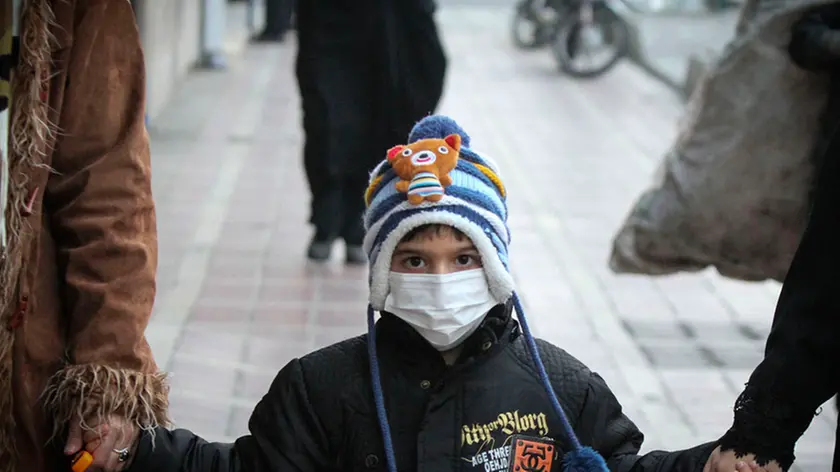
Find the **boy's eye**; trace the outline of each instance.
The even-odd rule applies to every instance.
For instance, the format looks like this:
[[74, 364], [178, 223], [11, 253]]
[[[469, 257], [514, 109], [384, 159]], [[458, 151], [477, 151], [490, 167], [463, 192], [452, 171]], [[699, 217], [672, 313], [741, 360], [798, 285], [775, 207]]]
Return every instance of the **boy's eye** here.
[[422, 258], [414, 256], [409, 258], [405, 259], [404, 264], [407, 268], [414, 269], [418, 269], [424, 267], [425, 263]]
[[471, 255], [459, 255], [456, 259], [456, 264], [460, 266], [466, 266], [475, 264], [477, 262], [477, 258]]

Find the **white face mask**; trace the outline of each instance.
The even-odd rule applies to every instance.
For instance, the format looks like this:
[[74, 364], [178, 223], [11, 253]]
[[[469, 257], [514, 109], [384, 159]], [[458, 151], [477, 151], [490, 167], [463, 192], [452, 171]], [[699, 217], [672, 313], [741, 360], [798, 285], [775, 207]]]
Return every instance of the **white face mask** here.
[[476, 330], [489, 310], [498, 304], [491, 295], [483, 269], [477, 269], [446, 274], [412, 274], [391, 272], [389, 277], [390, 291], [385, 303], [385, 311], [393, 314], [410, 325], [433, 346], [440, 351], [447, 351], [458, 345]]

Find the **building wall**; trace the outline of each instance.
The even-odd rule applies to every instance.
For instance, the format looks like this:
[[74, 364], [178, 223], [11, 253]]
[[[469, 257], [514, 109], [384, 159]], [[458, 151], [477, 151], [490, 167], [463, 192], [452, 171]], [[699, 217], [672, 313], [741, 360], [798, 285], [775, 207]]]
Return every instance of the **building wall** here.
[[169, 99], [177, 84], [197, 62], [200, 56], [201, 8], [202, 0], [133, 0], [140, 28], [146, 60], [147, 78], [147, 113], [152, 120]]

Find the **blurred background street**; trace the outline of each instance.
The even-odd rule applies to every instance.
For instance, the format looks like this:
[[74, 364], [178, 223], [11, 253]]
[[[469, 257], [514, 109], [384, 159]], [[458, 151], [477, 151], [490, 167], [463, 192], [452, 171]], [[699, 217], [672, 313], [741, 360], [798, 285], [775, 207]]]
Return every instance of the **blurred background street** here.
[[[606, 265], [613, 237], [636, 197], [650, 182], [660, 158], [672, 142], [683, 105], [680, 92], [690, 58], [719, 50], [731, 35], [737, 11], [691, 13], [699, 6], [648, 5], [634, 14], [646, 60], [621, 62], [602, 78], [583, 82], [562, 76], [546, 51], [516, 51], [508, 36], [513, 3], [500, 0], [441, 0], [438, 18], [450, 63], [442, 111], [456, 118], [471, 133], [474, 146], [497, 159], [510, 192], [513, 269], [536, 334], [568, 350], [606, 378], [630, 416], [646, 434], [645, 450], [683, 448], [718, 438], [731, 424], [733, 402], [761, 356], [780, 286], [775, 283], [744, 283], [723, 279], [710, 271], [657, 278], [614, 275]], [[306, 261], [308, 193], [301, 162], [300, 106], [294, 76], [294, 34], [285, 43], [246, 45], [246, 7], [237, 3], [230, 6], [224, 51], [228, 66], [225, 70], [184, 72], [161, 92], [165, 79], [151, 77], [150, 131], [153, 149], [154, 189], [159, 212], [160, 250], [159, 292], [148, 336], [161, 367], [172, 372], [172, 412], [176, 422], [212, 440], [229, 441], [247, 432], [248, 416], [278, 370], [293, 357], [365, 331], [366, 270], [336, 262], [318, 266]], [[829, 471], [837, 416], [834, 405], [826, 405], [798, 446], [796, 471]], [[163, 45], [149, 46], [150, 75], [173, 57], [162, 58]], [[690, 18], [691, 28], [674, 18]]]

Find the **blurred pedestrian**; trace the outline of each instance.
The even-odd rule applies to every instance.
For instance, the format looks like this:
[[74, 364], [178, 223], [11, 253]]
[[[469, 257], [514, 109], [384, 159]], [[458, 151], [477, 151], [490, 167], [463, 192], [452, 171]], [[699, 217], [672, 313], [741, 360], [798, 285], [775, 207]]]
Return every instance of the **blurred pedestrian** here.
[[416, 121], [435, 111], [443, 91], [446, 61], [433, 15], [436, 7], [433, 0], [308, 0], [299, 3], [296, 19], [299, 46], [296, 69], [302, 102], [305, 137], [304, 165], [312, 197], [310, 222], [315, 229], [308, 251], [308, 258], [318, 261], [329, 259], [334, 241], [340, 238], [346, 243], [346, 262], [362, 263], [366, 260], [362, 249], [364, 201], [360, 197], [367, 185], [368, 174], [389, 148], [403, 141]]
[[287, 33], [292, 27], [293, 16], [296, 8], [297, 0], [265, 0], [265, 25], [262, 31], [254, 37], [254, 41], [259, 42], [283, 42]]
[[150, 429], [167, 422], [167, 390], [164, 376], [159, 373], [144, 335], [154, 299], [157, 250], [154, 207], [151, 192], [148, 138], [144, 124], [145, 84], [144, 60], [131, 4], [127, 1], [99, 0], [0, 0], [0, 162], [0, 368], [0, 472], [48, 472], [69, 470], [69, 457], [85, 447], [94, 455], [96, 470], [120, 470], [131, 456], [130, 439], [138, 429]]
[[[840, 121], [840, 3], [835, 2], [810, 12], [794, 25], [789, 49], [792, 61], [805, 70], [828, 75], [831, 85], [823, 118], [821, 136], [814, 148], [814, 163], [817, 175], [809, 221], [783, 285], [765, 352], [765, 358], [752, 374], [748, 383], [735, 405], [734, 423], [707, 464], [706, 472], [730, 472], [735, 462], [746, 457], [769, 465], [768, 470], [787, 470], [793, 462], [795, 444], [809, 426], [820, 406], [840, 391], [840, 279], [840, 151], [840, 136], [837, 132]], [[840, 470], [840, 427], [837, 428], [833, 470]]]

